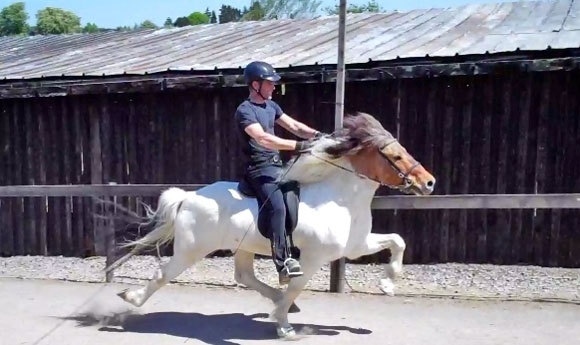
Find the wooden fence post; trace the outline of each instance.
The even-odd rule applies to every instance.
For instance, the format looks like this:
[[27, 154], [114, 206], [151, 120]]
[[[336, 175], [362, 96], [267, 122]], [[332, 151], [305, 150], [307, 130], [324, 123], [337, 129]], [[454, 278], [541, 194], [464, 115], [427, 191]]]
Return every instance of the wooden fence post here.
[[[113, 263], [115, 258], [116, 238], [114, 217], [117, 212], [117, 196], [104, 198], [108, 201], [113, 200], [112, 206], [106, 205], [103, 209], [103, 216], [105, 217], [103, 230], [105, 238], [106, 264], [104, 265], [108, 266]], [[111, 282], [115, 271], [110, 271], [106, 273], [106, 281]], [[116, 185], [116, 182], [109, 182], [109, 185]]]

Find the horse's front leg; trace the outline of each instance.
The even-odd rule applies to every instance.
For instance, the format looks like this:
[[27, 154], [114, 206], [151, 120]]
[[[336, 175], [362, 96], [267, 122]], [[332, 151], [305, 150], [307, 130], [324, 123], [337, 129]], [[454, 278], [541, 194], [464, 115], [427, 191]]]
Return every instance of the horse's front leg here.
[[385, 249], [390, 249], [392, 255], [389, 263], [385, 265], [385, 278], [380, 280], [379, 288], [386, 294], [390, 296], [394, 295], [394, 281], [398, 275], [402, 272], [404, 252], [406, 248], [406, 244], [401, 236], [397, 234], [377, 234], [371, 233], [367, 235], [365, 242], [360, 245], [352, 254], [348, 255], [351, 260], [362, 256], [374, 254]]

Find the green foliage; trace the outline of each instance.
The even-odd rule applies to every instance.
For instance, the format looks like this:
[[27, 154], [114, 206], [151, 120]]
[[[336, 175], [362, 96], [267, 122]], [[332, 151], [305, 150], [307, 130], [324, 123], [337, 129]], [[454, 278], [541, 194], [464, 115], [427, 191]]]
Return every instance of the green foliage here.
[[133, 30], [130, 26], [124, 25], [126, 26], [120, 26], [115, 29], [117, 31], [129, 31]]
[[48, 7], [38, 11], [36, 15], [37, 20], [36, 31], [40, 34], [62, 34], [77, 33], [81, 32], [80, 16], [79, 18], [75, 13], [58, 8]]
[[178, 17], [174, 23], [174, 26], [178, 27], [182, 27], [192, 25], [192, 24], [189, 18], [187, 17]]
[[309, 18], [315, 17], [321, 2], [316, 0], [254, 0], [249, 10], [244, 15], [243, 20], [266, 20], [290, 18], [290, 19]]
[[[358, 13], [371, 12], [375, 13], [380, 12], [384, 12], [384, 10], [377, 4], [375, 0], [369, 0], [369, 2], [363, 5], [357, 5], [351, 4], [347, 7], [346, 12], [349, 13]], [[327, 14], [331, 15], [335, 15], [339, 14], [339, 6], [337, 5], [333, 7], [328, 7], [324, 9]]]
[[210, 22], [210, 18], [205, 13], [197, 12], [193, 12], [188, 16], [189, 22], [190, 20], [191, 25], [195, 25], [206, 24]]
[[[204, 12], [194, 12], [186, 16], [179, 17], [174, 21], [168, 16], [162, 26], [166, 28], [212, 23], [222, 23], [235, 22], [243, 20], [248, 21], [270, 20], [288, 18], [294, 19], [316, 17], [321, 0], [253, 0], [249, 8], [244, 7], [243, 10], [227, 5], [221, 5], [217, 16], [215, 11], [211, 11], [207, 6]], [[0, 10], [0, 35], [42, 34], [92, 33], [110, 30], [101, 28], [95, 23], [88, 22], [82, 28], [80, 18], [72, 12], [59, 8], [47, 7], [37, 12], [36, 17], [37, 21], [36, 26], [30, 28], [27, 22], [29, 17], [26, 11], [24, 2], [16, 2]], [[157, 25], [150, 20], [145, 20], [132, 26], [126, 25], [117, 27], [116, 31], [127, 31], [143, 29], [158, 29]], [[366, 11], [375, 12], [381, 10], [374, 0], [370, 0], [368, 4], [360, 6], [350, 5], [349, 12], [362, 12]], [[337, 13], [338, 7], [325, 9], [329, 13]]]
[[88, 23], [83, 27], [82, 32], [85, 33], [95, 33], [99, 32], [99, 27], [94, 23]]
[[265, 19], [266, 15], [266, 14], [263, 7], [262, 6], [259, 1], [254, 1], [249, 9], [244, 9], [244, 14], [242, 18], [242, 20], [249, 21], [257, 21]]
[[150, 20], [144, 20], [139, 26], [139, 28], [144, 29], [156, 29], [159, 27]]
[[241, 10], [238, 9], [228, 5], [222, 5], [220, 9], [220, 13], [218, 17], [220, 23], [236, 22], [240, 20], [242, 18], [242, 14]]
[[0, 12], [0, 36], [13, 35], [19, 35], [28, 34], [29, 29], [29, 25], [27, 23], [29, 16], [25, 9], [25, 5], [24, 2], [17, 2], [3, 8]]

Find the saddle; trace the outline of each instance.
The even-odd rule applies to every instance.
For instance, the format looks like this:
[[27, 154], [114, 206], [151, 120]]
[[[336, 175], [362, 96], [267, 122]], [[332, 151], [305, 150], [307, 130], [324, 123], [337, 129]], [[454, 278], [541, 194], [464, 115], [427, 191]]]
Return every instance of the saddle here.
[[[280, 189], [281, 189], [286, 210], [285, 226], [286, 234], [290, 243], [290, 248], [292, 257], [297, 258], [300, 256], [298, 248], [294, 246], [292, 239], [292, 234], [296, 227], [298, 222], [298, 214], [300, 198], [300, 186], [298, 182], [294, 180], [286, 180], [279, 182]], [[237, 189], [243, 195], [250, 198], [256, 198], [256, 195], [248, 181], [243, 176], [238, 183]], [[269, 236], [264, 231], [258, 227], [261, 235], [269, 239]]]

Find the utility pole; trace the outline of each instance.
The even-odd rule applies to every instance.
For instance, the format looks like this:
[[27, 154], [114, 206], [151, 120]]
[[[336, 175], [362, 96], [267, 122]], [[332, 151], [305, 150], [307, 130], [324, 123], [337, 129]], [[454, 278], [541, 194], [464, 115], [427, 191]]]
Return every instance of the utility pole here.
[[[335, 129], [339, 129], [343, 127], [344, 106], [345, 63], [344, 61], [345, 47], [346, 0], [340, 0], [339, 11], [339, 24], [338, 47], [337, 70], [337, 74], [335, 108]], [[330, 292], [344, 292], [345, 278], [345, 258], [341, 258], [331, 263], [330, 282]]]

